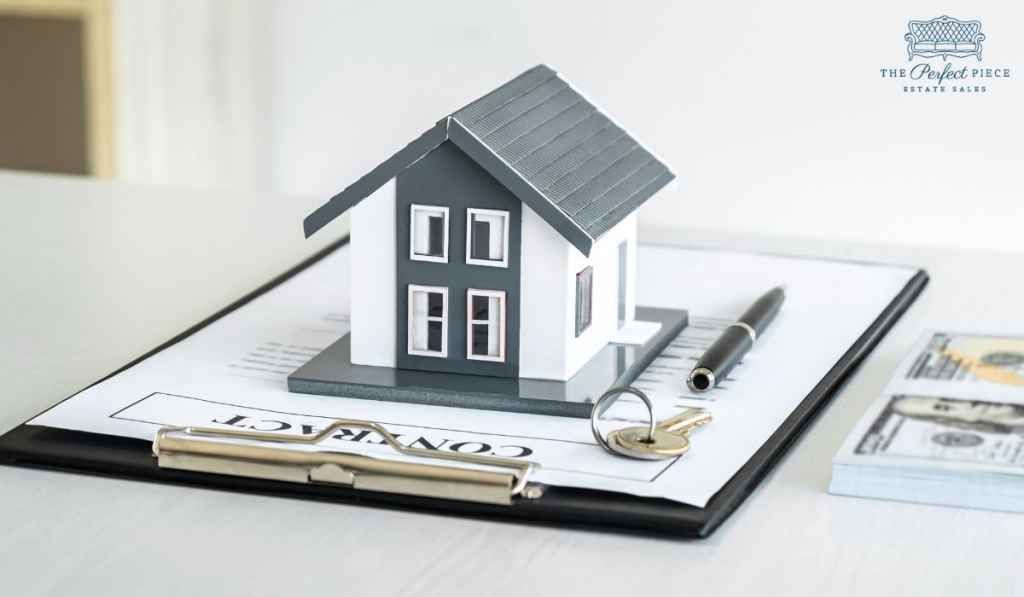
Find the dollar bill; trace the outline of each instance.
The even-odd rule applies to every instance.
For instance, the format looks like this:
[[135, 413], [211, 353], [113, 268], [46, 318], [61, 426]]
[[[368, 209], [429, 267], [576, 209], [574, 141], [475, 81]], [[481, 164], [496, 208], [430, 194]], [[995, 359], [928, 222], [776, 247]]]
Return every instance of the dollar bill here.
[[936, 331], [925, 334], [907, 356], [886, 387], [857, 424], [834, 459], [830, 492], [837, 494], [1010, 511], [1024, 512], [1024, 338], [987, 334]]
[[861, 455], [1018, 467], [1024, 472], [1024, 406], [1005, 403], [931, 396], [897, 394], [888, 396], [888, 401], [860, 437], [852, 452]]
[[934, 332], [905, 371], [905, 379], [911, 380], [971, 383], [977, 382], [1024, 387], [1024, 338], [1015, 337]]

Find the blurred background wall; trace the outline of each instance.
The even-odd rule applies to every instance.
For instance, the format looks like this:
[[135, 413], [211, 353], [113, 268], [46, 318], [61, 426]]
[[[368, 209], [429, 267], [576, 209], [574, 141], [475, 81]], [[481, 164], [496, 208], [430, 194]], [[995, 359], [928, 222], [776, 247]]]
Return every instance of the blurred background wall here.
[[[784, 3], [583, 2], [374, 2], [255, 0], [111, 0], [113, 89], [113, 175], [123, 179], [157, 184], [266, 190], [328, 198], [448, 113], [536, 63], [543, 61], [559, 71], [674, 167], [680, 180], [673, 192], [663, 193], [641, 212], [642, 227], [692, 227], [880, 242], [1022, 249], [1021, 171], [1024, 167], [1024, 40], [1018, 32], [1024, 11], [1019, 3], [983, 1], [951, 6], [916, 0], [869, 0], [839, 11], [834, 4], [804, 0]], [[902, 82], [882, 78], [881, 69], [909, 67], [904, 37], [909, 19], [926, 19], [945, 14], [982, 21], [986, 37], [983, 61], [951, 59], [952, 64], [1010, 69], [1010, 78], [989, 81], [986, 93], [905, 94]]]

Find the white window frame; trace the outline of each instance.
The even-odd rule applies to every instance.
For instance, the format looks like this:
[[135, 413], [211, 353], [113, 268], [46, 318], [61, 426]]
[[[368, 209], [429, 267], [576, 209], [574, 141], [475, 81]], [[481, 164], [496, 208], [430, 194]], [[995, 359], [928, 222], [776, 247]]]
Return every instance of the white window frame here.
[[[594, 290], [593, 285], [594, 269], [592, 265], [588, 265], [574, 275], [575, 313], [575, 321], [574, 325], [576, 338], [582, 336], [591, 326], [593, 322], [593, 300]], [[581, 293], [580, 288], [580, 282], [581, 278], [585, 273], [589, 280], [589, 285], [586, 293]], [[584, 324], [583, 317], [585, 312], [587, 318]]]
[[[479, 289], [467, 289], [467, 360], [505, 362], [506, 354], [505, 348], [506, 344], [506, 291]], [[480, 296], [499, 299], [500, 311], [498, 319], [498, 342], [499, 352], [498, 356], [476, 355], [472, 353], [472, 328], [474, 323], [490, 325], [490, 321], [474, 320], [473, 315], [473, 296]]]
[[[448, 315], [449, 299], [447, 287], [417, 285], [409, 284], [408, 289], [407, 309], [408, 313], [407, 332], [407, 354], [415, 356], [422, 356], [440, 358], [448, 358], [448, 326], [449, 320]], [[413, 300], [414, 292], [441, 293], [443, 298], [442, 317], [427, 316], [427, 322], [440, 320], [442, 328], [441, 351], [419, 350], [414, 348], [413, 343], [414, 333]]]
[[[503, 210], [499, 210], [476, 208], [467, 208], [466, 213], [466, 263], [472, 265], [476, 265], [507, 268], [509, 256], [509, 228], [510, 212]], [[501, 217], [504, 223], [503, 230], [503, 248], [502, 252], [503, 256], [503, 260], [491, 260], [475, 259], [471, 258], [473, 228], [472, 223], [474, 214]]]
[[[410, 204], [409, 226], [410, 230], [409, 235], [409, 260], [442, 263], [448, 263], [449, 249], [449, 230], [450, 224], [449, 211], [449, 207], [445, 206], [418, 204]], [[439, 211], [443, 216], [444, 225], [443, 248], [443, 256], [420, 255], [415, 252], [416, 242], [416, 214], [421, 211], [434, 213], [436, 215]]]

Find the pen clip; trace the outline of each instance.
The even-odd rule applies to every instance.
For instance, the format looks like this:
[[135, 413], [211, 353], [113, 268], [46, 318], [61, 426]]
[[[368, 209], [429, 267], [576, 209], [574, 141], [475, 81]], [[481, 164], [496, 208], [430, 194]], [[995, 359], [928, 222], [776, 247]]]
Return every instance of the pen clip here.
[[[164, 427], [157, 431], [152, 449], [160, 467], [293, 482], [341, 485], [357, 489], [509, 505], [513, 497], [538, 498], [542, 492], [541, 486], [528, 483], [530, 475], [538, 467], [537, 463], [492, 456], [446, 452], [404, 446], [380, 424], [370, 421], [351, 419], [337, 419], [318, 433], [308, 436], [288, 436], [275, 433], [195, 427]], [[499, 472], [442, 465], [404, 462], [333, 450], [297, 450], [279, 446], [266, 446], [261, 443], [315, 446], [338, 431], [352, 428], [369, 430], [378, 434], [390, 448], [399, 454], [420, 459], [439, 460], [503, 469]]]

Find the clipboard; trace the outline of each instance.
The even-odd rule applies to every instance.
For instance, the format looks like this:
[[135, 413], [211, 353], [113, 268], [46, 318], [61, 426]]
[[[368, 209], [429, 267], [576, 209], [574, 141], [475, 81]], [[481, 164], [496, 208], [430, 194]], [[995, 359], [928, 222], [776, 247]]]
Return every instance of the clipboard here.
[[[418, 492], [402, 491], [403, 487], [346, 486], [342, 478], [333, 483], [326, 472], [322, 482], [296, 482], [268, 474], [261, 477], [230, 475], [159, 466], [151, 441], [22, 424], [0, 437], [0, 463], [107, 476], [362, 505], [448, 513], [482, 518], [700, 539], [711, 535], [761, 482], [865, 358], [919, 296], [929, 280], [926, 272], [920, 269], [767, 440], [702, 509], [663, 499], [645, 498], [603, 491], [547, 486], [542, 491], [526, 492], [529, 470], [507, 473], [505, 478], [494, 477], [482, 482], [499, 487], [490, 494], [495, 499], [479, 500], [443, 497], [432, 491]], [[191, 335], [275, 287], [347, 243], [346, 236], [207, 319], [99, 381], [107, 379]]]

